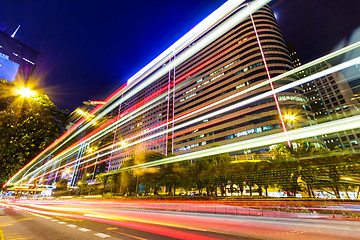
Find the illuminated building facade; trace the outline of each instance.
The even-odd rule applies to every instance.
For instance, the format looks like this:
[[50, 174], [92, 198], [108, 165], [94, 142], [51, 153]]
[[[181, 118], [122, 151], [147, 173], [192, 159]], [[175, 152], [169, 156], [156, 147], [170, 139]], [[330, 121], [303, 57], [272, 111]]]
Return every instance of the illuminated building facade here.
[[[159, 135], [128, 149], [126, 154], [120, 154], [119, 158], [113, 161], [109, 170], [116, 170], [121, 166], [121, 162], [136, 153], [147, 151], [157, 151], [164, 154], [171, 153], [178, 154], [205, 149], [215, 144], [221, 145], [282, 131], [286, 128], [290, 129], [311, 124], [310, 109], [300, 87], [285, 91], [276, 96], [277, 101], [271, 96], [245, 106], [233, 107], [240, 102], [271, 90], [272, 85], [268, 84], [254, 91], [241, 95], [242, 91], [292, 69], [292, 62], [273, 13], [270, 6], [266, 6], [256, 12], [183, 63], [170, 71], [150, 86], [135, 95], [119, 107], [119, 112], [125, 111], [160, 90], [169, 88], [176, 83], [177, 88], [169, 90], [167, 95], [146, 109], [128, 124], [119, 127], [116, 131], [118, 137], [117, 142], [147, 130], [148, 133], [136, 138], [137, 140], [157, 132], [148, 130], [173, 118], [178, 119], [184, 116], [188, 116], [177, 122], [158, 129], [179, 128], [166, 134]], [[296, 114], [296, 122], [281, 122], [279, 115], [279, 109], [284, 114]], [[294, 80], [289, 78], [273, 85], [275, 88]], [[195, 123], [181, 127], [184, 123], [201, 118], [205, 118]], [[219, 111], [227, 108], [231, 109], [226, 112], [215, 114]], [[179, 55], [174, 55], [172, 59], [176, 59]], [[192, 47], [191, 43], [188, 48]]]
[[[357, 115], [360, 107], [359, 102], [354, 98], [354, 94], [345, 76], [340, 72], [335, 72], [300, 86], [304, 89], [304, 94], [307, 98], [315, 119], [317, 123], [321, 123]], [[354, 150], [359, 149], [360, 130], [352, 129], [347, 131], [328, 134], [320, 136], [326, 146], [330, 149], [338, 147], [344, 150], [349, 149]], [[296, 74], [301, 78], [303, 78], [326, 70], [333, 66], [326, 62], [322, 62]], [[288, 47], [294, 66], [298, 67], [302, 65], [300, 58], [294, 44], [290, 43], [289, 42]]]
[[17, 75], [19, 67], [19, 64], [16, 63], [9, 60], [9, 56], [6, 55], [2, 53], [0, 53], [0, 77], [1, 79], [5, 79], [8, 81], [14, 81]]
[[[336, 72], [329, 75], [327, 75], [306, 84], [302, 86], [308, 99], [316, 120], [319, 123], [331, 121], [356, 115], [359, 111], [359, 102], [353, 99], [354, 94], [345, 77], [341, 72]], [[360, 131], [352, 129], [344, 132], [340, 132], [321, 136], [328, 148], [332, 149], [337, 146], [343, 149], [349, 149], [354, 150], [359, 148]], [[312, 67], [305, 71], [305, 75], [311, 75], [325, 70], [331, 67], [330, 63], [323, 62]]]
[[[0, 58], [2, 57], [18, 66], [18, 75], [23, 81], [27, 81], [27, 80], [33, 71], [38, 60], [40, 56], [40, 53], [18, 40], [14, 38], [6, 33], [0, 30]], [[10, 81], [15, 79], [6, 79]], [[0, 70], [1, 72], [1, 67]]]
[[[185, 72], [184, 67], [200, 64], [199, 59], [206, 59], [217, 58], [213, 62], [197, 73], [193, 80], [178, 90], [175, 99], [175, 117], [215, 103], [237, 94], [237, 97], [197, 113], [193, 118], [210, 115], [209, 117], [195, 124], [175, 132], [174, 151], [178, 154], [182, 152], [191, 151], [208, 148], [213, 144], [221, 145], [269, 134], [280, 131], [284, 131], [284, 127], [289, 129], [309, 124], [310, 120], [307, 115], [308, 106], [300, 88], [291, 89], [278, 94], [275, 100], [273, 96], [243, 106], [235, 107], [228, 112], [210, 116], [214, 112], [228, 108], [255, 96], [271, 90], [272, 86], [268, 84], [256, 90], [244, 94], [238, 94], [245, 90], [254, 85], [265, 81], [292, 69], [291, 60], [282, 36], [273, 13], [270, 7], [265, 6], [209, 46], [197, 55], [191, 58], [186, 65], [182, 66], [176, 72]], [[285, 121], [283, 125], [279, 116], [281, 110], [281, 115], [290, 114], [296, 114], [297, 121], [290, 123]], [[274, 85], [274, 89], [293, 80], [289, 77]], [[232, 49], [222, 57], [217, 57], [222, 51], [226, 51]], [[192, 118], [186, 118], [182, 121], [190, 121]]]

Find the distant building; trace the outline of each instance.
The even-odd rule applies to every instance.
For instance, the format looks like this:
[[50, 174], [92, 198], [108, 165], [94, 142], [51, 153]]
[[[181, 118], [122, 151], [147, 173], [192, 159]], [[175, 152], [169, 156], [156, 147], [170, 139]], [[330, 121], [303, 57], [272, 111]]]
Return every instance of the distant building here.
[[[355, 115], [359, 113], [359, 102], [353, 99], [354, 94], [352, 90], [344, 76], [341, 72], [337, 72], [330, 74], [303, 85], [303, 87], [307, 96], [317, 122], [320, 123], [347, 117]], [[329, 135], [322, 136], [323, 139], [328, 148], [332, 149], [337, 146], [343, 149], [359, 149], [360, 132], [353, 129], [345, 132], [334, 133]], [[307, 75], [311, 75], [331, 67], [330, 63], [323, 62], [305, 71]]]
[[0, 53], [0, 79], [5, 79], [9, 81], [14, 81], [17, 75], [19, 68], [19, 64], [16, 63], [9, 60], [9, 56], [6, 55], [2, 53]]
[[[359, 113], [359, 102], [354, 98], [354, 94], [347, 80], [341, 72], [335, 72], [312, 81], [305, 84], [301, 85], [307, 98], [317, 123], [321, 123], [355, 115]], [[322, 139], [328, 148], [332, 149], [338, 147], [344, 150], [349, 149], [354, 150], [359, 148], [360, 131], [352, 129], [345, 132], [334, 133], [321, 136]], [[323, 71], [331, 67], [330, 63], [322, 62], [297, 74], [301, 78]], [[288, 44], [288, 46], [293, 63], [296, 68], [302, 65], [299, 56], [295, 47], [293, 44]]]
[[[20, 78], [26, 82], [33, 71], [40, 56], [40, 53], [25, 44], [2, 31], [0, 31], [0, 77], [12, 81], [16, 78], [12, 77], [17, 73]], [[16, 70], [16, 65], [17, 67], [18, 70]]]

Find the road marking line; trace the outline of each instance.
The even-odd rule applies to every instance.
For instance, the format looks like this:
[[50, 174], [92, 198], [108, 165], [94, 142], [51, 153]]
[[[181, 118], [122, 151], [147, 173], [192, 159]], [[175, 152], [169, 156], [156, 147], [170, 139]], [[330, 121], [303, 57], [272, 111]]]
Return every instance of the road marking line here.
[[72, 228], [76, 228], [78, 226], [71, 224], [67, 225], [65, 225]]
[[106, 234], [100, 233], [96, 233], [98, 234], [93, 234], [95, 235], [102, 238], [107, 238], [112, 236]]
[[65, 222], [57, 222], [60, 224], [68, 224]]
[[133, 238], [141, 240], [148, 240], [148, 239], [135, 236], [123, 233], [115, 231], [113, 231], [113, 232], [123, 235]]
[[3, 233], [0, 226], [0, 240], [5, 240], [4, 235], [3, 237]]
[[53, 219], [50, 221], [57, 222], [59, 220]]
[[109, 230], [116, 230], [118, 228], [114, 227], [109, 227], [105, 229]]
[[77, 230], [85, 232], [92, 231], [90, 229], [82, 228], [81, 228]]

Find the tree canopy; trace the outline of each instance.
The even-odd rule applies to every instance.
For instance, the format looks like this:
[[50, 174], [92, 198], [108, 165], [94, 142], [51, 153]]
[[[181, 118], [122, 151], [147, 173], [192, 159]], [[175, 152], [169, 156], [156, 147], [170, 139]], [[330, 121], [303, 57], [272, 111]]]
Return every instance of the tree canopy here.
[[65, 130], [69, 114], [69, 110], [60, 110], [54, 104], [46, 95], [38, 93], [36, 95], [25, 98], [20, 96], [15, 90], [20, 88], [13, 82], [9, 82], [4, 79], [0, 79], [0, 182], [0, 186], [45, 148], [60, 136]]

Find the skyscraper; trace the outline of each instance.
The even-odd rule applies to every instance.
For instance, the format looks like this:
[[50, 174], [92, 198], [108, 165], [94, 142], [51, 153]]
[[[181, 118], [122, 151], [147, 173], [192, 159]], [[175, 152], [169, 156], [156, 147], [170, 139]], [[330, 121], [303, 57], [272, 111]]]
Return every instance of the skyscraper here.
[[[354, 94], [345, 76], [340, 72], [334, 72], [334, 73], [327, 75], [305, 84], [301, 85], [307, 98], [313, 113], [314, 118], [317, 123], [321, 123], [357, 115], [359, 112], [359, 102], [353, 98]], [[340, 132], [319, 136], [330, 150], [338, 147], [343, 150], [348, 149], [354, 150], [359, 149], [360, 131], [355, 129], [354, 129], [343, 132]], [[321, 72], [331, 67], [331, 65], [327, 62], [322, 62], [296, 74], [301, 78]], [[291, 42], [288, 46], [293, 63], [295, 67], [301, 67], [302, 63], [295, 47]]]
[[[0, 58], [7, 60], [7, 70], [0, 68], [0, 75], [6, 71], [14, 72], [15, 66], [18, 66], [18, 70], [17, 74], [25, 83], [28, 79], [34, 69], [37, 62], [40, 56], [40, 53], [25, 44], [2, 31], [0, 31]], [[6, 79], [10, 81], [15, 79]], [[4, 74], [4, 77], [9, 75]], [[2, 63], [2, 67], [4, 66]]]
[[[318, 123], [339, 119], [356, 115], [359, 111], [359, 105], [358, 101], [352, 99], [354, 94], [343, 74], [339, 71], [315, 80], [304, 85], [303, 86], [306, 96], [308, 97], [311, 108]], [[345, 132], [340, 132], [322, 136], [323, 139], [328, 148], [332, 149], [337, 146], [343, 149], [350, 149], [354, 150], [359, 148], [360, 132], [353, 129]], [[311, 75], [325, 70], [331, 67], [330, 63], [323, 62], [305, 71], [305, 75]]]
[[[157, 79], [153, 84], [137, 93], [119, 107], [119, 114], [138, 108], [150, 100], [154, 103], [116, 130], [116, 136], [113, 143], [129, 139], [128, 143], [139, 141], [136, 145], [117, 152], [111, 162], [110, 170], [116, 170], [121, 166], [121, 162], [136, 153], [147, 151], [157, 151], [164, 154], [173, 153], [178, 155], [183, 153], [205, 149], [215, 144], [221, 145], [308, 125], [315, 122], [309, 117], [311, 112], [300, 86], [247, 104], [242, 104], [248, 99], [253, 98], [295, 80], [290, 77], [274, 83], [269, 83], [250, 92], [251, 87], [281, 74], [293, 68], [290, 56], [273, 13], [269, 6], [265, 6], [209, 44], [196, 54]], [[195, 45], [198, 40], [188, 45], [182, 52], [173, 56], [171, 60], [163, 64], [164, 66], [179, 58]], [[282, 117], [287, 114], [296, 115], [296, 121], [290, 123]], [[216, 31], [217, 25], [205, 33], [200, 39]], [[175, 129], [164, 134], [148, 137], [166, 129]], [[235, 12], [248, 9], [248, 4], [239, 7]], [[227, 16], [219, 25], [228, 21], [231, 16]], [[154, 100], [159, 94], [164, 94], [162, 98]], [[149, 140], [141, 141], [144, 137]], [[150, 129], [162, 125], [154, 130]]]

